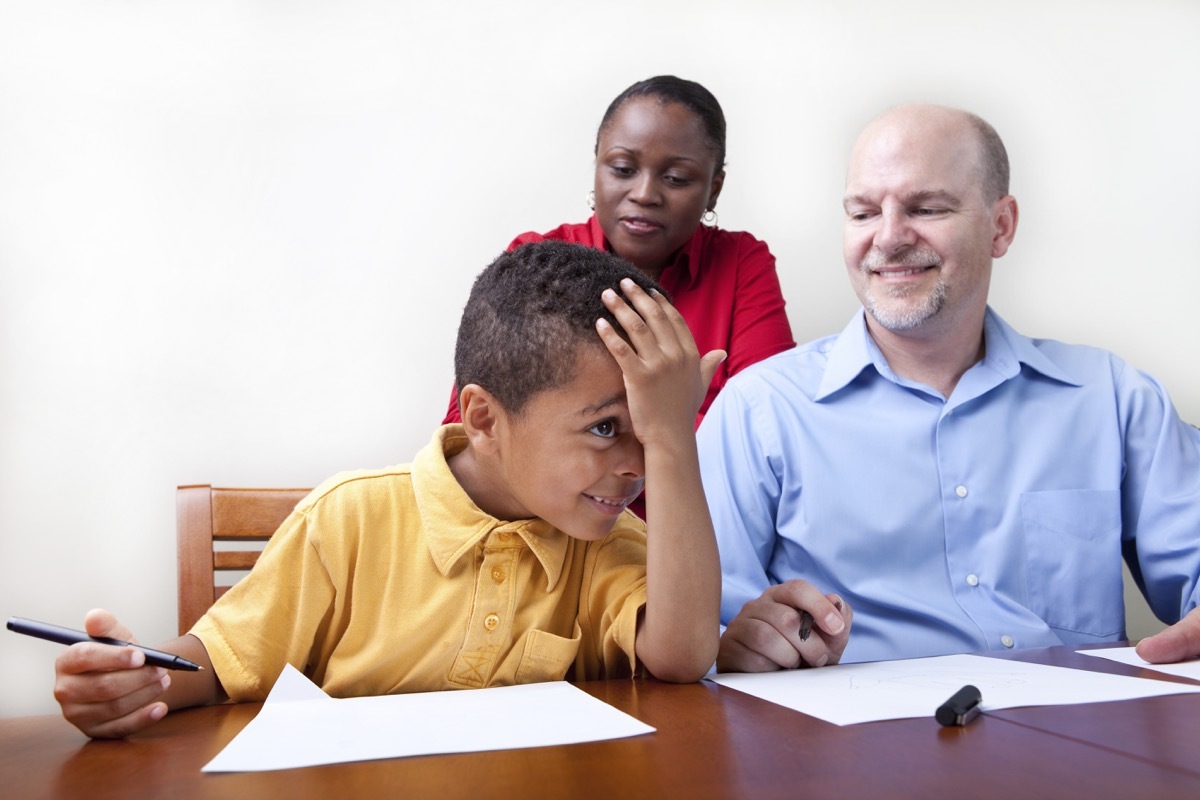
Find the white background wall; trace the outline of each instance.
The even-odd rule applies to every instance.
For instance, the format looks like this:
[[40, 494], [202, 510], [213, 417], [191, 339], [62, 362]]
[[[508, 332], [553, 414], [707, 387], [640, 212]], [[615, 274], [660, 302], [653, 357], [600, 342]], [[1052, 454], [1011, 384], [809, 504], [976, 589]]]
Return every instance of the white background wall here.
[[[948, 0], [828, 2], [644, 0], [404, 3], [320, 0], [206, 3], [0, 0], [0, 612], [76, 625], [91, 606], [112, 608], [147, 642], [175, 635], [174, 486], [185, 483], [308, 486], [341, 469], [406, 462], [441, 419], [450, 384], [454, 331], [472, 277], [519, 232], [585, 219], [595, 127], [610, 98], [634, 80], [665, 72], [700, 80], [720, 98], [729, 119], [728, 179], [718, 208], [722, 227], [755, 232], [775, 251], [798, 340], [839, 330], [856, 306], [842, 268], [840, 199], [846, 152], [861, 123], [890, 104], [921, 100], [964, 106], [993, 121], [1008, 144], [1022, 216], [1015, 247], [996, 267], [992, 303], [1024, 333], [1106, 346], [1165, 381], [1184, 417], [1200, 423], [1197, 226], [1200, 206], [1200, 3], [1184, 0], [971, 3]], [[54, 645], [2, 632], [0, 636], [0, 716], [50, 712]]]

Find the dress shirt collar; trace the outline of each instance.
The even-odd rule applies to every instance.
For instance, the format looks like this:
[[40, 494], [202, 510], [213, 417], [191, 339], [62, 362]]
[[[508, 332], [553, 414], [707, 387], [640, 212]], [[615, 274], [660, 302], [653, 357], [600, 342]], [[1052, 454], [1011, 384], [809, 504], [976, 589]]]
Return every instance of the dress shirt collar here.
[[[702, 255], [706, 245], [705, 241], [709, 229], [702, 224], [698, 224], [693, 236], [678, 252], [672, 262], [666, 265], [658, 280], [660, 284], [669, 291], [676, 291], [682, 289], [692, 289], [699, 280], [699, 273], [703, 264]], [[613, 253], [597, 217], [594, 213], [588, 222], [593, 241], [601, 242], [604, 250]]]
[[[970, 368], [967, 373], [983, 367], [1000, 379], [992, 386], [1015, 376], [1023, 365], [1053, 380], [1072, 385], [1080, 385], [1080, 381], [1070, 375], [1066, 368], [1054, 362], [1036, 346], [1035, 342], [1017, 333], [988, 306], [984, 321], [985, 355], [983, 360]], [[869, 334], [865, 320], [865, 310], [860, 308], [832, 345], [820, 384], [814, 398], [818, 403], [846, 386], [868, 367], [873, 366], [880, 375], [897, 384], [914, 385], [894, 373], [876, 344]]]
[[1067, 366], [1057, 363], [1036, 346], [1036, 340], [1032, 340], [1018, 333], [1010, 326], [993, 310], [989, 306], [985, 316], [985, 332], [986, 352], [984, 363], [988, 364], [993, 358], [1015, 364], [1024, 365], [1048, 378], [1070, 385], [1080, 386], [1084, 383], [1082, 376], [1073, 375]]
[[568, 536], [541, 519], [502, 521], [482, 511], [466, 493], [450, 471], [446, 458], [465, 449], [467, 441], [461, 424], [443, 425], [436, 431], [429, 446], [422, 449], [413, 460], [412, 479], [430, 553], [436, 567], [444, 575], [448, 575], [455, 564], [473, 552], [476, 545], [490, 535], [516, 534], [534, 553], [547, 575], [547, 592], [552, 591], [561, 576], [569, 545]]

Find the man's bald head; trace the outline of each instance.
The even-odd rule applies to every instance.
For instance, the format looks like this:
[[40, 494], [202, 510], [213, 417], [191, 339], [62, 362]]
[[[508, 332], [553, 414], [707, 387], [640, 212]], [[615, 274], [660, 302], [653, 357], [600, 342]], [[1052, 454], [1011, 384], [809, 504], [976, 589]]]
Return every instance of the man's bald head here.
[[894, 131], [905, 131], [918, 134], [922, 137], [939, 136], [950, 139], [966, 137], [974, 149], [974, 158], [980, 186], [985, 201], [990, 203], [1009, 194], [1010, 169], [1006, 148], [994, 128], [982, 118], [970, 112], [938, 105], [913, 104], [894, 107], [874, 119], [864, 128], [855, 145], [855, 152], [878, 136], [885, 136]]

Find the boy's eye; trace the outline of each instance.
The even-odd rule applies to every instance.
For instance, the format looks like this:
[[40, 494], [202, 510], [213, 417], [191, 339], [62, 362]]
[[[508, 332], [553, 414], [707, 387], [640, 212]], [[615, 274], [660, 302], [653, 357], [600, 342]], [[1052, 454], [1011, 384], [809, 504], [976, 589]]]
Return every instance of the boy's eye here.
[[615, 437], [617, 433], [617, 429], [615, 421], [608, 419], [597, 423], [588, 429], [593, 434], [602, 438], [611, 438]]

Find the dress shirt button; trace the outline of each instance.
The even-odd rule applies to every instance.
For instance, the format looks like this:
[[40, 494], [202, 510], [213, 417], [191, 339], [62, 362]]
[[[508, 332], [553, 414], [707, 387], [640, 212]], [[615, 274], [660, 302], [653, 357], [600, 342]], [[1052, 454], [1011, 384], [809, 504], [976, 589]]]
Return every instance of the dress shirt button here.
[[964, 485], [960, 485], [955, 488], [955, 492], [958, 497], [963, 498], [967, 497], [968, 491]]
[[503, 583], [506, 576], [504, 571], [502, 568], [497, 566], [492, 569], [491, 574], [494, 581], [498, 584]]
[[1015, 643], [1013, 638], [1009, 635], [1005, 635], [1001, 637], [1001, 642], [1005, 648], [1012, 648]]
[[488, 615], [484, 620], [484, 627], [489, 631], [494, 631], [499, 626], [500, 622], [499, 616], [493, 613]]
[[973, 587], [978, 586], [979, 582], [979, 578], [974, 574], [967, 574], [966, 581], [968, 585]]

